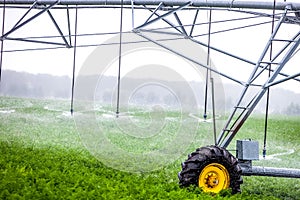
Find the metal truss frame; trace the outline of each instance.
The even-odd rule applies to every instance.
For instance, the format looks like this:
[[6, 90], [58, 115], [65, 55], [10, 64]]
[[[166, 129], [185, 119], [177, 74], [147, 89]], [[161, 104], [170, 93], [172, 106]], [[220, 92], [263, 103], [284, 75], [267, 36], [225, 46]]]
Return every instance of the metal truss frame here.
[[[296, 51], [300, 43], [300, 28], [298, 33], [290, 40], [278, 40], [275, 38], [282, 24], [285, 20], [287, 13], [287, 8], [280, 20], [279, 20], [275, 29], [269, 40], [266, 45], [255, 67], [248, 80], [244, 85], [244, 88], [239, 99], [238, 100], [221, 133], [217, 141], [218, 144], [223, 147], [227, 147], [233, 138], [254, 109], [259, 102], [263, 97], [269, 87], [297, 77], [299, 73], [292, 75], [280, 80], [276, 81], [275, 80], [280, 73], [291, 57]], [[271, 46], [272, 42], [283, 42], [287, 43], [276, 55], [276, 56], [268, 60], [267, 53]], [[275, 70], [271, 74], [270, 76], [263, 85], [259, 85], [255, 84], [255, 80], [259, 78], [264, 71], [269, 70], [271, 65], [275, 66]], [[247, 101], [246, 105], [242, 105], [242, 102], [245, 98], [247, 92], [250, 87], [260, 87], [260, 91], [249, 101]], [[285, 54], [282, 59], [278, 62], [275, 60], [284, 52]], [[263, 68], [259, 70], [259, 69], [262, 64], [266, 64]], [[241, 112], [236, 112], [241, 109]]]
[[[295, 24], [300, 27], [300, 3], [292, 2], [279, 2], [274, 6], [272, 2], [235, 1], [229, 0], [225, 1], [213, 0], [198, 0], [190, 1], [168, 0], [124, 0], [122, 6], [129, 6], [123, 8], [132, 9], [132, 26], [133, 32], [165, 49], [182, 57], [192, 62], [198, 66], [231, 80], [243, 86], [243, 90], [226, 122], [224, 127], [215, 141], [216, 145], [226, 148], [231, 142], [249, 116], [264, 96], [268, 89], [273, 86], [289, 80], [294, 80], [300, 83], [300, 72], [292, 75], [284, 73], [283, 69], [293, 56], [299, 51], [300, 37], [300, 31], [291, 38], [283, 39], [276, 37], [278, 32], [284, 23], [290, 23]], [[217, 48], [198, 40], [194, 32], [198, 15], [201, 10], [220, 9], [218, 8], [232, 9], [236, 8], [282, 10], [283, 12], [281, 16], [274, 16], [277, 24], [264, 49], [258, 61], [254, 62]], [[100, 5], [104, 7], [115, 6], [120, 6], [121, 0], [19, 0], [0, 0], [0, 5], [29, 5], [28, 9], [13, 27], [12, 29], [4, 33], [0, 38], [1, 42], [8, 40], [12, 40], [63, 46], [67, 48], [77, 48], [70, 43], [75, 35], [71, 35], [69, 12], [70, 6], [95, 6]], [[197, 44], [208, 48], [212, 51], [216, 51], [225, 55], [254, 66], [253, 70], [247, 81], [243, 81], [239, 80], [210, 67], [207, 63], [199, 63], [188, 56], [166, 46], [162, 42], [149, 38], [142, 33], [147, 31], [151, 32], [175, 35], [181, 38], [188, 39]], [[10, 37], [11, 34], [46, 12], [47, 13], [57, 30], [63, 42], [59, 43], [31, 39]], [[62, 30], [51, 13], [51, 9], [57, 9], [67, 9], [68, 23], [68, 34], [63, 34]], [[183, 24], [181, 19], [178, 13], [188, 9], [194, 12], [193, 21], [188, 32], [187, 26]], [[150, 15], [142, 25], [135, 26], [135, 9], [142, 9], [150, 11]], [[169, 27], [168, 31], [156, 29], [146, 28], [150, 25], [163, 20]], [[281, 48], [270, 59], [267, 54], [270, 51], [271, 45], [276, 42], [281, 44]], [[257, 80], [262, 77], [263, 72], [270, 72], [270, 76], [266, 79], [264, 83], [257, 83]], [[253, 97], [248, 100], [246, 98], [251, 88], [258, 88], [258, 92]], [[23, 19], [34, 9], [39, 9], [39, 12], [26, 20]], [[251, 13], [268, 17], [273, 17], [265, 13], [253, 12]], [[175, 24], [166, 18], [171, 15], [175, 16]], [[3, 48], [0, 53], [3, 54]]]

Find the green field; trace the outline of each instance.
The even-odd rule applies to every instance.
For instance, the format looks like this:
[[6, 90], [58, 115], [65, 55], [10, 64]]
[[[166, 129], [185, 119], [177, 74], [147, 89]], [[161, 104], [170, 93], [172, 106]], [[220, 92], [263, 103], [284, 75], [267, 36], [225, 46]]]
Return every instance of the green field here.
[[[227, 190], [217, 195], [203, 194], [199, 188], [179, 188], [177, 174], [181, 169], [180, 163], [186, 159], [186, 155], [182, 155], [179, 159], [157, 170], [149, 172], [132, 173], [116, 170], [105, 165], [93, 156], [84, 146], [77, 131], [73, 118], [68, 114], [69, 102], [62, 100], [47, 100], [25, 99], [6, 97], [0, 97], [0, 199], [292, 199], [300, 199], [300, 180], [296, 179], [261, 177], [243, 177], [244, 181], [241, 187], [243, 193], [232, 196]], [[268, 160], [255, 162], [257, 165], [300, 168], [300, 117], [271, 116], [269, 121], [268, 144]], [[261, 145], [263, 129], [263, 117], [258, 115], [249, 119], [241, 130], [237, 138], [250, 138], [259, 140]], [[209, 145], [209, 136], [200, 135], [209, 131], [209, 124], [199, 125], [199, 137], [188, 147], [187, 151], [192, 151], [199, 146]], [[139, 147], [148, 144], [124, 144], [123, 137], [116, 137], [118, 144], [133, 151], [141, 151]], [[104, 125], [111, 128], [106, 129], [113, 132], [114, 128], [109, 122], [103, 121]], [[234, 150], [234, 143], [228, 148]], [[169, 115], [176, 116], [176, 111]], [[171, 123], [169, 129], [174, 128]], [[160, 137], [156, 138], [162, 141]]]

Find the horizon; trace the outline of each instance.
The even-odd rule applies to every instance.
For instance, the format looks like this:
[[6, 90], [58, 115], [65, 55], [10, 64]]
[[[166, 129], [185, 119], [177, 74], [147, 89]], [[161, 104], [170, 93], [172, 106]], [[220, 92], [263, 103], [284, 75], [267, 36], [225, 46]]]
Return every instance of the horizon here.
[[[73, 63], [73, 49], [64, 49], [9, 52], [18, 49], [33, 49], [45, 46], [26, 42], [5, 40], [4, 46], [3, 63], [2, 69], [10, 69], [22, 72], [22, 71], [34, 74], [45, 74], [72, 77]], [[211, 45], [251, 61], [257, 61], [267, 41], [271, 31], [271, 23], [263, 25], [211, 35]], [[101, 9], [100, 13], [98, 9], [78, 9], [78, 34], [112, 32], [114, 37], [119, 32], [120, 14], [120, 9]], [[211, 59], [215, 67], [223, 73], [231, 76], [238, 80], [247, 81], [252, 70], [252, 66], [242, 62], [223, 56], [216, 52], [211, 51]], [[16, 31], [13, 36], [16, 37], [36, 37], [57, 35], [57, 30], [47, 15], [42, 15], [30, 23]], [[172, 54], [169, 60], [162, 56], [158, 57], [156, 53], [147, 56], [153, 58], [156, 62], [167, 66], [181, 75], [187, 80], [194, 80], [200, 82], [204, 81], [205, 78], [198, 75], [193, 71], [193, 67], [198, 69], [199, 67], [185, 65], [184, 67], [177, 63], [180, 59], [175, 60]], [[77, 76], [87, 59], [97, 47], [93, 46], [77, 48], [76, 61], [75, 76]], [[91, 35], [78, 37], [78, 45], [99, 45], [104, 43], [110, 39], [113, 35], [105, 35], [97, 36]], [[249, 17], [249, 14], [234, 12], [228, 10], [218, 11], [213, 10], [212, 13], [212, 21]], [[22, 15], [23, 10], [17, 9], [7, 9], [6, 15], [5, 31], [9, 30]], [[62, 29], [65, 34], [66, 31], [66, 14], [58, 10], [51, 10], [52, 14]], [[288, 89], [296, 93], [300, 93], [300, 86], [298, 82], [291, 80], [276, 86], [284, 89]], [[123, 29], [124, 32], [132, 30], [131, 10], [124, 10]], [[240, 21], [234, 21], [227, 24], [219, 23], [212, 24], [212, 31], [217, 32], [224, 29], [228, 24], [228, 28], [233, 28], [239, 25]], [[135, 25], [144, 23], [144, 18], [149, 17], [144, 12], [137, 10], [135, 14], [138, 16], [133, 20]], [[201, 42], [206, 43], [208, 38], [205, 34], [208, 30], [208, 26], [204, 24], [201, 29], [195, 26], [200, 35], [205, 35], [198, 38]], [[297, 30], [291, 24], [282, 24], [290, 31], [283, 31], [279, 34], [284, 38], [292, 34]], [[197, 23], [207, 23], [209, 16], [209, 11], [199, 12]], [[190, 24], [193, 19], [189, 14], [190, 12], [183, 11], [180, 15], [183, 24]], [[292, 57], [292, 65], [287, 67], [287, 72], [293, 73], [297, 68], [294, 67], [300, 62], [296, 55]], [[246, 26], [257, 23], [264, 22], [264, 18], [255, 18], [244, 21]], [[70, 9], [71, 27], [71, 31], [74, 35], [74, 25], [75, 9]], [[143, 58], [139, 53], [131, 64], [136, 66], [143, 63]], [[123, 61], [122, 67], [121, 76], [125, 76], [129, 72]], [[221, 77], [223, 83], [235, 84], [226, 78]], [[86, 21], [94, 21], [98, 18], [96, 26], [92, 26]], [[117, 74], [117, 63], [115, 62], [113, 71], [109, 73]], [[165, 24], [161, 22], [157, 25], [165, 27]], [[62, 38], [54, 38], [53, 41], [59, 40]], [[109, 20], [105, 20], [107, 16], [111, 16]], [[0, 15], [4, 14], [0, 8]], [[264, 11], [267, 13], [273, 13], [270, 11]], [[130, 68], [133, 72], [136, 69]], [[74, 43], [74, 37], [71, 42]], [[276, 14], [280, 14], [279, 10]], [[202, 48], [206, 51], [205, 47]]]

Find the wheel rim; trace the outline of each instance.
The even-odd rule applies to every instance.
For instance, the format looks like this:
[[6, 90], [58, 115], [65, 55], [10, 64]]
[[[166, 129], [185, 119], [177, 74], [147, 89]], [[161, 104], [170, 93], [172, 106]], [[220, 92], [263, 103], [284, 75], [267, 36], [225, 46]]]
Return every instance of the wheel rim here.
[[226, 168], [222, 165], [218, 163], [211, 163], [204, 168], [200, 174], [198, 183], [199, 187], [203, 189], [203, 191], [217, 193], [224, 189], [226, 189], [229, 187], [230, 179], [229, 174]]

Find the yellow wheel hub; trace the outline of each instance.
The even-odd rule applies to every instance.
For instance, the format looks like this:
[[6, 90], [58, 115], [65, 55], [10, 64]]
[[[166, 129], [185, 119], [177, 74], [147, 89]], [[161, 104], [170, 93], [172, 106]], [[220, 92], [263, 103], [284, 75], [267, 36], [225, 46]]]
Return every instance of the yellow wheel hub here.
[[218, 163], [211, 163], [204, 168], [200, 174], [198, 183], [199, 187], [203, 189], [204, 192], [209, 192], [218, 193], [222, 190], [228, 188], [230, 184], [230, 179], [229, 174], [226, 168], [222, 165]]

